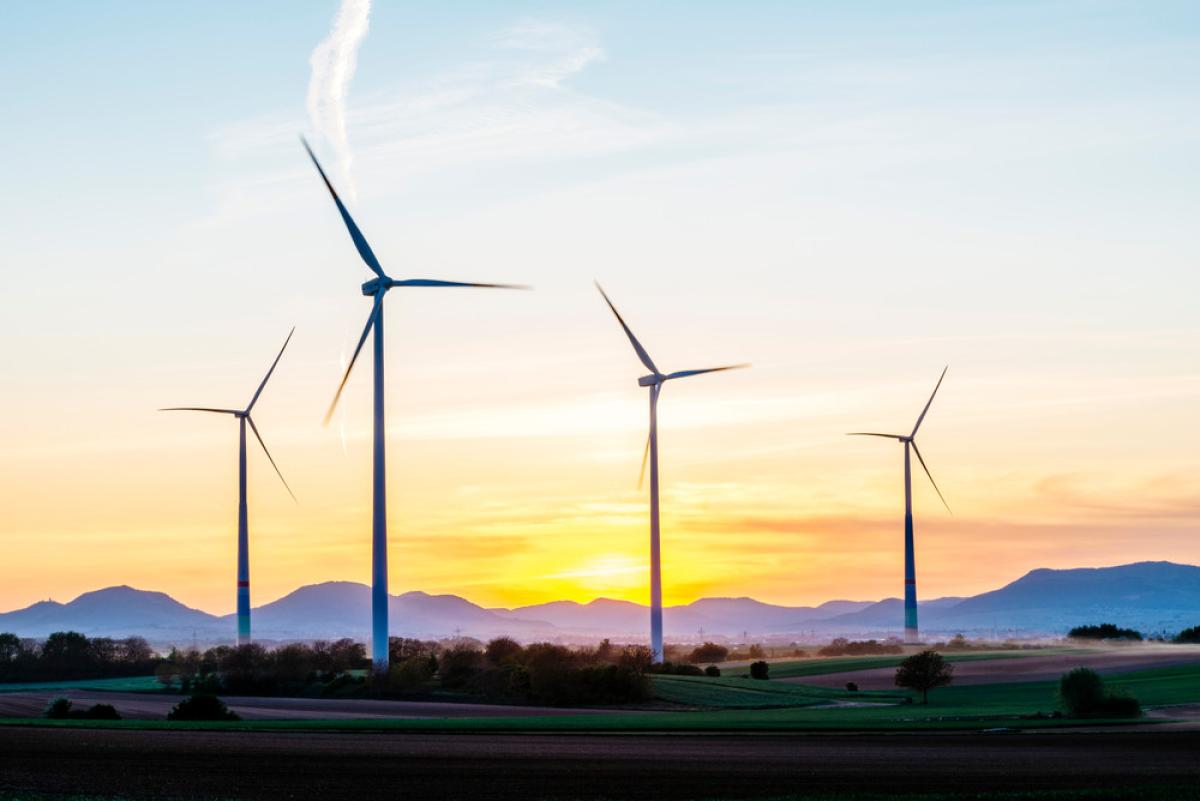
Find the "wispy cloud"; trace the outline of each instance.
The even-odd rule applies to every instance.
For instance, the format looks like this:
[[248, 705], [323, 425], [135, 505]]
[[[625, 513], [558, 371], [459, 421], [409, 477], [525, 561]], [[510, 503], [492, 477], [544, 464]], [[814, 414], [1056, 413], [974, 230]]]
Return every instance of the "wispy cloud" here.
[[307, 109], [311, 125], [319, 135], [332, 144], [338, 153], [339, 167], [348, 190], [352, 193], [354, 187], [350, 170], [352, 161], [346, 126], [346, 96], [356, 68], [358, 50], [367, 32], [371, 0], [342, 0], [329, 35], [316, 46], [310, 57], [311, 74], [307, 97]]
[[529, 85], [558, 89], [566, 78], [584, 69], [587, 65], [604, 57], [603, 49], [590, 42], [583, 31], [557, 23], [534, 20], [528, 20], [502, 31], [495, 39], [497, 46], [507, 49], [548, 55], [549, 60], [523, 70], [510, 81], [514, 85]]
[[[437, 175], [439, 188], [455, 178], [452, 171], [500, 168], [535, 160], [542, 163], [599, 157], [645, 149], [678, 137], [682, 129], [667, 123], [661, 115], [567, 88], [567, 81], [604, 57], [603, 49], [589, 30], [551, 22], [524, 22], [495, 33], [470, 60], [441, 73], [415, 78], [357, 98], [352, 109], [345, 102], [357, 48], [366, 30], [365, 2], [345, 1], [330, 34], [313, 52], [308, 104], [311, 127], [338, 150], [338, 169], [345, 174], [352, 162], [368, 164], [376, 186], [416, 186], [414, 178]], [[287, 204], [293, 182], [311, 178], [295, 157], [283, 163], [277, 154], [293, 154], [295, 130], [302, 124], [294, 116], [277, 113], [227, 124], [209, 135], [215, 155], [228, 162], [240, 162], [237, 179], [218, 187], [220, 206], [206, 224], [260, 217]], [[347, 128], [355, 133], [353, 158], [347, 140]], [[361, 26], [356, 26], [351, 10], [360, 9]], [[338, 182], [352, 188], [347, 175]]]

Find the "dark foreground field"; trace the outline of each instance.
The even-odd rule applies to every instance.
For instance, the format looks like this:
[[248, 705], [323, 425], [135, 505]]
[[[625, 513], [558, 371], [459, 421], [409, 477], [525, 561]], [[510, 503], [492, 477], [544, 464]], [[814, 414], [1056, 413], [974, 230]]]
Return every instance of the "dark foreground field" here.
[[1158, 786], [1195, 787], [1200, 780], [1200, 732], [1183, 732], [851, 735], [759, 736], [691, 735], [487, 735], [292, 733], [0, 728], [0, 790], [125, 796], [133, 798], [339, 799], [390, 798], [490, 799], [644, 799], [757, 798], [803, 793], [932, 793]]

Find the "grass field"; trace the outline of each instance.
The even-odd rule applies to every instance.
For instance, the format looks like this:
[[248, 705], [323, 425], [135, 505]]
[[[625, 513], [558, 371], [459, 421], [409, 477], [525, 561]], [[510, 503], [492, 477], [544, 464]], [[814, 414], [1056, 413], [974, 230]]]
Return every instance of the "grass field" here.
[[[676, 712], [636, 712], [607, 715], [511, 718], [397, 719], [294, 721], [247, 721], [228, 723], [170, 723], [164, 721], [50, 721], [39, 719], [2, 719], [0, 725], [139, 728], [160, 729], [178, 728], [293, 731], [598, 732], [789, 732], [935, 730], [978, 730], [1000, 728], [1038, 728], [1132, 722], [1064, 719], [1021, 719], [1022, 715], [1055, 710], [1057, 682], [1036, 682], [948, 687], [931, 692], [929, 705], [909, 704], [863, 707], [817, 705], [820, 700], [838, 700], [853, 695], [856, 700], [879, 700], [883, 694], [862, 693], [850, 694], [793, 684], [779, 694], [789, 705], [766, 708], [739, 705], [749, 703], [733, 682], [752, 680], [670, 677], [665, 692], [705, 699], [709, 706], [730, 702], [734, 707]], [[1200, 665], [1128, 673], [1108, 679], [1109, 686], [1134, 694], [1145, 705], [1200, 703]], [[758, 689], [771, 682], [757, 682], [752, 692], [766, 694], [776, 689]]]
[[0, 683], [0, 692], [18, 692], [73, 689], [118, 692], [137, 692], [162, 691], [162, 685], [152, 676], [102, 679], [87, 679], [51, 682]]
[[873, 701], [896, 703], [905, 697], [897, 693], [855, 693], [803, 685], [735, 677], [719, 678], [659, 675], [652, 677], [654, 695], [657, 700], [689, 707], [731, 709], [745, 709], [783, 707], [797, 707], [828, 703], [832, 700]]
[[[810, 658], [772, 662], [768, 670], [771, 678], [792, 678], [897, 666], [908, 655], [896, 654], [894, 655]], [[950, 662], [963, 662], [1045, 656], [1072, 653], [1081, 649], [1064, 647], [1021, 650], [1007, 650], [954, 653], [942, 651], [944, 658]], [[731, 677], [749, 676], [749, 665], [739, 664], [723, 668], [723, 675]]]

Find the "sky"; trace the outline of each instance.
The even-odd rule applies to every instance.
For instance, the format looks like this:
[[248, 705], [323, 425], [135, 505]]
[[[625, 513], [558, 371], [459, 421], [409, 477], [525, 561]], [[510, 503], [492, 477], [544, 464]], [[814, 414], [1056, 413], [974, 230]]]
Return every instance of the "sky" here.
[[360, 362], [330, 426], [321, 422], [371, 305], [358, 286], [369, 277], [297, 139], [306, 133], [391, 276], [532, 284], [533, 292], [398, 290], [387, 297], [388, 483], [391, 590], [458, 594], [489, 607], [601, 597], [648, 601], [648, 504], [636, 481], [648, 421], [641, 366], [591, 282], [599, 279], [659, 366], [670, 371], [749, 361], [753, 368], [669, 383], [660, 397], [664, 590], [667, 604], [722, 594], [791, 605], [899, 596], [903, 587], [902, 448], [888, 441], [845, 437], [850, 430], [908, 431], [944, 365], [950, 368], [918, 440], [953, 514], [914, 476], [918, 591], [922, 598], [985, 592], [1038, 567], [1100, 566], [1148, 559], [1200, 563], [1200, 284], [1195, 221], [1200, 211], [1200, 11], [1193, 2], [491, 3], [378, 1], [337, 29], [340, 1], [12, 4], [0, 9], [0, 134], [6, 189], [0, 196], [0, 378], [0, 610], [116, 584], [159, 590], [214, 613], [235, 608], [236, 421], [155, 410], [168, 405], [244, 406], [292, 326], [297, 331], [254, 415], [298, 502], [292, 501], [257, 448], [249, 456], [252, 601], [263, 604], [305, 583], [370, 579], [370, 370]]

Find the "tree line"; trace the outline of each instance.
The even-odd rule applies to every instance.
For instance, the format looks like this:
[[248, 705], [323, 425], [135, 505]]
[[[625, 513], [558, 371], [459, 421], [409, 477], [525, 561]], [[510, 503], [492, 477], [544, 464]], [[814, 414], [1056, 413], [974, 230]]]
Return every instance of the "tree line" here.
[[0, 633], [0, 682], [41, 681], [136, 676], [151, 674], [161, 659], [141, 636], [118, 639], [103, 637], [90, 638], [76, 632], [55, 632], [42, 641], [20, 637], [11, 633]]

